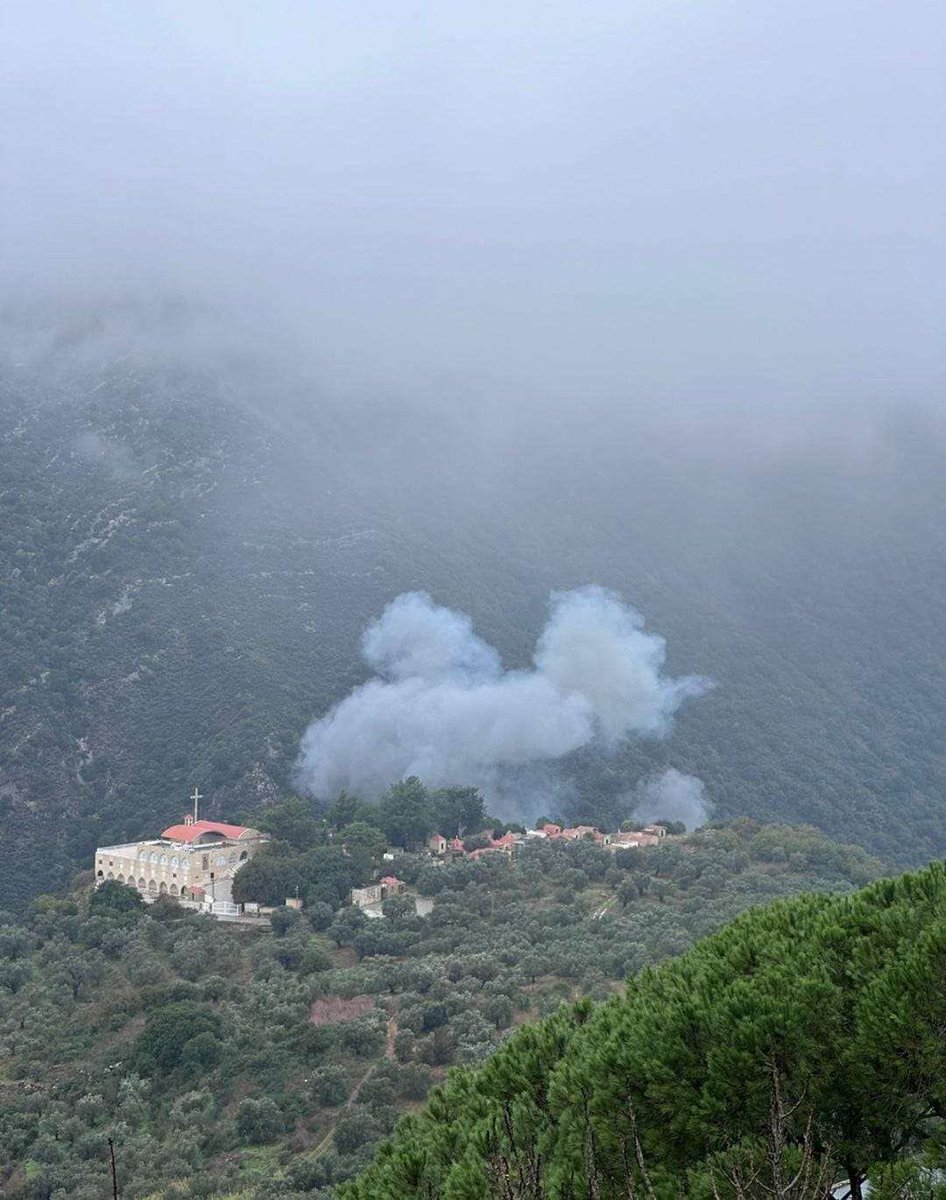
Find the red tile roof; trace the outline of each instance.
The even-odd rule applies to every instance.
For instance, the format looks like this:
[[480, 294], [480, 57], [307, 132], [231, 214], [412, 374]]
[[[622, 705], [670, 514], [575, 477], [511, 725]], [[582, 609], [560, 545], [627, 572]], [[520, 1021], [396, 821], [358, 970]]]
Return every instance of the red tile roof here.
[[161, 837], [178, 842], [191, 842], [199, 836], [208, 833], [215, 833], [227, 838], [237, 840], [248, 834], [256, 835], [258, 831], [246, 827], [205, 820], [200, 820], [187, 824], [179, 824], [173, 825], [164, 830]]

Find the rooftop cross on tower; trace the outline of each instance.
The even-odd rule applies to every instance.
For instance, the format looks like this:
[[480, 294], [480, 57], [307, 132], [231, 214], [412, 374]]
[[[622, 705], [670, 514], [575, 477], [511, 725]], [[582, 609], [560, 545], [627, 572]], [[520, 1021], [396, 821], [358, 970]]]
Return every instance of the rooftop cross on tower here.
[[198, 817], [198, 808], [199, 800], [204, 798], [195, 785], [194, 794], [190, 797], [193, 801], [194, 808], [193, 817], [194, 823], [196, 824]]

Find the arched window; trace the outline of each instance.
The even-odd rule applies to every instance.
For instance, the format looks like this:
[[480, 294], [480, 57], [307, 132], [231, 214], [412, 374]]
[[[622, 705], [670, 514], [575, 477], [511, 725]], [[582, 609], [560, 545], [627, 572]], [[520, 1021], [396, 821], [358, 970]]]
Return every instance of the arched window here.
[[171, 860], [170, 860], [172, 868], [177, 868], [179, 864], [179, 860], [177, 856], [172, 856]]
[[167, 885], [165, 881], [161, 881], [159, 888], [159, 894], [166, 895], [168, 890]]
[[148, 880], [148, 890], [149, 894], [156, 894], [157, 890], [157, 885], [155, 879]]
[[167, 866], [168, 862], [168, 859], [166, 855], [162, 855], [160, 858], [160, 864], [163, 866]]
[[219, 855], [216, 860], [216, 864], [219, 866], [223, 866], [226, 865], [227, 860], [225, 855]]
[[113, 872], [109, 871], [106, 876], [107, 881], [108, 880], [112, 880], [114, 879]]
[[182, 885], [180, 893], [182, 899], [187, 899], [188, 895], [187, 888]]
[[97, 878], [101, 880], [102, 879], [104, 879], [104, 871], [100, 869], [97, 873]]
[[122, 883], [122, 885], [125, 881], [125, 878], [123, 874], [119, 873], [117, 877], [117, 882]]
[[151, 863], [158, 863], [158, 857], [156, 853], [152, 852], [150, 855], [150, 859]]
[[247, 851], [243, 850], [240, 854], [239, 859], [242, 862], [247, 860], [248, 856]]
[[235, 851], [228, 854], [228, 863], [232, 864], [237, 861], [237, 856]]
[[174, 896], [178, 896], [178, 890], [177, 885], [172, 883], [169, 890], [170, 891], [170, 895]]
[[144, 878], [140, 877], [137, 882], [137, 886], [139, 890], [143, 892], [146, 888], [146, 884]]

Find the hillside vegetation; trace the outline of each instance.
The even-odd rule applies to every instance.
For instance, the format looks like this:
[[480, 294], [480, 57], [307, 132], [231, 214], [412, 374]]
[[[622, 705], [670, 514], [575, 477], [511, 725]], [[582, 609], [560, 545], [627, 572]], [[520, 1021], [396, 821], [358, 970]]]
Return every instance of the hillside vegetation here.
[[[325, 869], [320, 899], [312, 899], [304, 914], [278, 908], [271, 932], [213, 922], [162, 900], [144, 909], [135, 893], [114, 882], [68, 899], [41, 896], [21, 919], [0, 923], [0, 1191], [11, 1200], [98, 1200], [108, 1193], [107, 1138], [113, 1138], [124, 1200], [236, 1197], [247, 1200], [316, 1200], [369, 1164], [375, 1147], [452, 1067], [481, 1063], [519, 1026], [548, 1016], [582, 995], [603, 999], [622, 990], [625, 976], [682, 951], [750, 906], [807, 889], [848, 892], [878, 874], [881, 866], [858, 848], [835, 845], [813, 831], [743, 822], [672, 840], [673, 845], [610, 854], [590, 844], [528, 846], [514, 863], [500, 855], [437, 866], [417, 855], [395, 865], [433, 905], [427, 916], [417, 916], [414, 895], [387, 901], [385, 919], [370, 921], [340, 901], [344, 883], [328, 870], [330, 850], [316, 848]], [[370, 1178], [397, 1190], [404, 1176], [382, 1165]], [[576, 1023], [570, 1014], [538, 1028], [539, 1040]], [[436, 1135], [430, 1114], [420, 1119], [417, 1147]], [[447, 1084], [451, 1097], [471, 1077]]]
[[339, 1193], [348, 1200], [626, 1200], [629, 1196], [809, 1199], [835, 1194], [861, 1198], [868, 1180], [874, 1197], [943, 1196], [946, 1149], [946, 865], [938, 863], [917, 874], [879, 881], [853, 896], [804, 895], [746, 914], [678, 959], [636, 975], [625, 994], [599, 1006], [584, 1001], [515, 1036], [482, 1068], [457, 1070], [432, 1095], [423, 1113], [407, 1118], [359, 1181]]
[[[358, 637], [396, 594], [417, 588], [466, 613], [510, 667], [527, 666], [552, 590], [596, 583], [619, 591], [668, 642], [668, 672], [711, 676], [716, 688], [686, 709], [669, 740], [626, 742], [610, 755], [585, 751], [563, 763], [559, 789], [570, 821], [613, 826], [627, 815], [634, 786], [645, 774], [671, 766], [702, 778], [717, 815], [808, 822], [896, 861], [919, 863], [946, 849], [946, 771], [941, 734], [946, 693], [946, 558], [940, 533], [946, 514], [938, 428], [903, 420], [892, 439], [881, 428], [870, 463], [838, 461], [818, 449], [748, 468], [715, 451], [653, 439], [618, 412], [602, 425], [562, 410], [539, 436], [526, 413], [453, 404], [438, 408], [364, 397], [329, 400], [284, 373], [222, 369], [102, 346], [91, 322], [50, 337], [46, 354], [10, 352], [0, 380], [0, 905], [21, 908], [36, 892], [62, 887], [98, 845], [153, 834], [178, 817], [195, 783], [205, 795], [205, 815], [223, 818], [286, 795], [304, 727], [364, 678]], [[185, 319], [165, 336], [187, 342]]]

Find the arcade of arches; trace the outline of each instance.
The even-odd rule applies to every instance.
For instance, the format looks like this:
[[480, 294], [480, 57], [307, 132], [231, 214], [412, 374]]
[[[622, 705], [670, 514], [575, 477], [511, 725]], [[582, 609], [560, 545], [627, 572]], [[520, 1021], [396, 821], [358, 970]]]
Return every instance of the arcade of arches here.
[[207, 821], [186, 820], [184, 824], [170, 827], [159, 838], [99, 848], [95, 856], [95, 874], [97, 883], [113, 880], [135, 887], [147, 901], [163, 895], [188, 900], [231, 900], [233, 875], [269, 838], [252, 828]]

